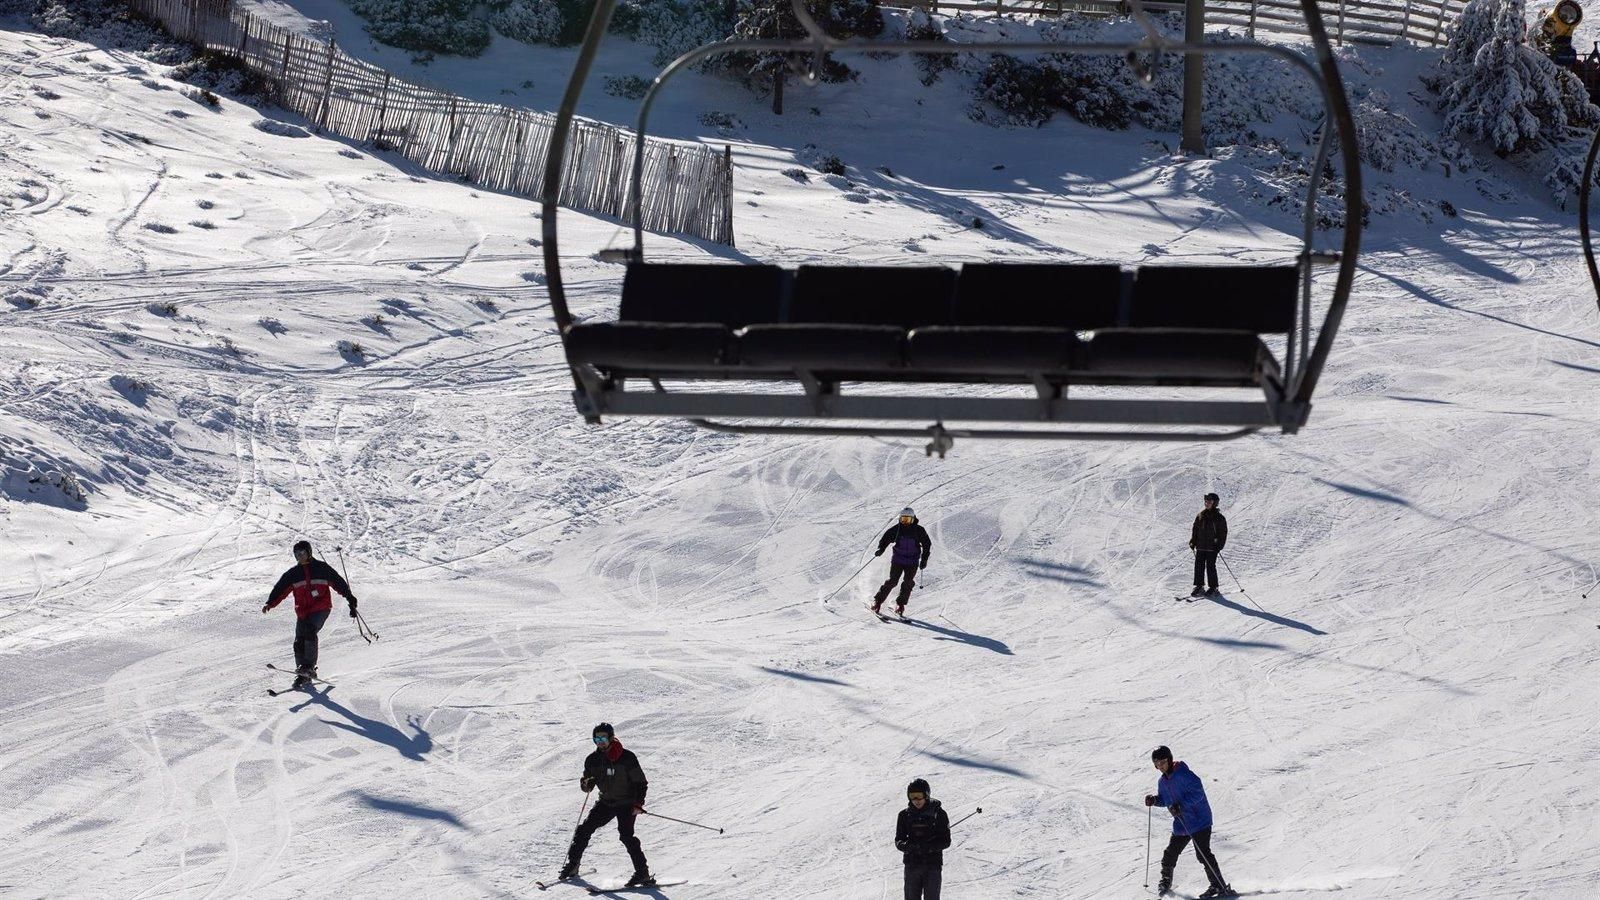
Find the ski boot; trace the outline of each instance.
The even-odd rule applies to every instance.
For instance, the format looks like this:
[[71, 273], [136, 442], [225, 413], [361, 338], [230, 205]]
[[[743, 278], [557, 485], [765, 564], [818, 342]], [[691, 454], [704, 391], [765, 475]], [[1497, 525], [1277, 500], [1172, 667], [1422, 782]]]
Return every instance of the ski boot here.
[[1170, 875], [1165, 875], [1160, 878], [1157, 890], [1157, 896], [1170, 896], [1172, 893], [1172, 886], [1171, 888], [1172, 878]]
[[1206, 595], [1204, 590], [1201, 586], [1197, 585], [1193, 587], [1189, 596], [1192, 598], [1196, 598]]
[[635, 871], [631, 877], [625, 883], [625, 887], [650, 887], [656, 885], [656, 879], [646, 871]]
[[904, 618], [906, 606], [903, 603], [896, 606], [895, 613], [898, 617]]
[[1209, 598], [1214, 597], [1218, 594], [1218, 589], [1215, 587], [1207, 587], [1204, 592], [1204, 596]]
[[875, 614], [881, 615], [881, 610], [883, 603], [883, 599], [876, 599], [871, 608]]
[[1200, 898], [1229, 898], [1238, 896], [1236, 891], [1225, 884], [1219, 887], [1214, 885], [1210, 887], [1204, 892], [1199, 895]]
[[562, 868], [557, 876], [558, 880], [567, 880], [578, 876], [580, 863], [577, 861], [569, 860]]

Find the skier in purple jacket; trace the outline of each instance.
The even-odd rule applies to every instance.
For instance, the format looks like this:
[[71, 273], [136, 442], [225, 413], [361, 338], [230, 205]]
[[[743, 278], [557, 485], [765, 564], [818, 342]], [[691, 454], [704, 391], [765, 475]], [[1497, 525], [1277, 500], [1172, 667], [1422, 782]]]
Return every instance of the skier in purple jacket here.
[[931, 541], [925, 529], [919, 524], [913, 509], [907, 506], [901, 511], [898, 523], [887, 530], [881, 539], [875, 555], [881, 556], [890, 545], [894, 547], [889, 578], [878, 589], [872, 609], [876, 613], [881, 612], [882, 605], [897, 582], [903, 581], [897, 599], [896, 615], [902, 615], [914, 586], [915, 574], [926, 567], [931, 549]]

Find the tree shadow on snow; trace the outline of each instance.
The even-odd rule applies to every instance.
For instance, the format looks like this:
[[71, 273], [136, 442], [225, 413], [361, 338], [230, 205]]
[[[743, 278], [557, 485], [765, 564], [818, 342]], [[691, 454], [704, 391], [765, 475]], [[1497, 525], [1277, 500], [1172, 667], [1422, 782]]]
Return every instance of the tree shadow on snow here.
[[1359, 497], [1409, 507], [1410, 502], [1396, 495], [1328, 480], [1314, 475], [1313, 480], [1319, 483], [1353, 495]]
[[374, 796], [363, 791], [354, 791], [351, 795], [370, 808], [384, 812], [390, 812], [421, 819], [439, 821], [456, 828], [470, 831], [474, 830], [460, 821], [456, 815], [444, 810], [413, 803]]
[[761, 671], [801, 681], [845, 687], [853, 687], [849, 683], [828, 677], [809, 674], [792, 670], [783, 669], [767, 666], [757, 666]]
[[[1265, 611], [1243, 606], [1227, 599], [1219, 593], [1209, 598], [1211, 602], [1239, 612], [1245, 615], [1283, 626], [1297, 629], [1318, 636], [1326, 636], [1328, 633], [1301, 621], [1270, 613]], [[1252, 642], [1239, 642], [1247, 645]]]
[[348, 719], [350, 724], [324, 719], [319, 720], [335, 728], [339, 728], [394, 748], [404, 757], [417, 761], [423, 761], [423, 756], [433, 749], [432, 736], [420, 726], [415, 716], [408, 717], [407, 724], [416, 734], [408, 734], [387, 723], [364, 717], [334, 701], [325, 692], [312, 698], [314, 702]]
[[986, 770], [1029, 780], [1035, 780], [1033, 776], [1019, 769], [999, 763], [990, 762], [923, 749], [918, 751], [923, 755], [944, 763], [965, 768], [972, 768]]
[[957, 641], [1005, 655], [1014, 655], [1012, 650], [1004, 643], [995, 639], [969, 633], [953, 628], [947, 628], [924, 621], [908, 617], [904, 619], [904, 624], [932, 631], [943, 637], [941, 639]]
[[1104, 584], [1093, 577], [1089, 569], [1074, 565], [1030, 558], [1022, 561], [1023, 569], [1033, 577], [1061, 582], [1066, 584], [1094, 588], [1104, 588]]

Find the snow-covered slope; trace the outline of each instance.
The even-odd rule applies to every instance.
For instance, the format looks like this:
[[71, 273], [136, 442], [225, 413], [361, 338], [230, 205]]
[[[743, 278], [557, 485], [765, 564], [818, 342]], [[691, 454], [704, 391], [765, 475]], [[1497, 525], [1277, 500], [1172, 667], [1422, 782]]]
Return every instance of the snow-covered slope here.
[[[522, 896], [557, 867], [582, 800], [575, 783], [592, 724], [610, 720], [650, 773], [652, 811], [726, 828], [724, 835], [644, 818], [642, 840], [669, 898], [898, 897], [893, 821], [911, 777], [926, 776], [954, 818], [982, 805], [946, 855], [946, 897], [1122, 897], [1141, 892], [1150, 748], [1167, 743], [1206, 780], [1217, 817], [1216, 851], [1235, 886], [1289, 898], [1593, 897], [1599, 790], [1582, 768], [1593, 743], [1596, 615], [1580, 594], [1595, 575], [1599, 330], [1568, 218], [1539, 201], [1495, 202], [1465, 183], [1437, 224], [1377, 215], [1354, 304], [1307, 430], [1222, 445], [961, 443], [947, 461], [926, 459], [918, 442], [737, 439], [667, 422], [578, 423], [540, 284], [533, 204], [424, 177], [353, 146], [251, 126], [273, 112], [192, 102], [152, 64], [117, 50], [45, 38], [12, 21], [0, 33], [0, 346], [0, 463], [10, 475], [0, 489], [0, 800], [0, 891], [18, 897]], [[859, 136], [848, 183], [782, 176], [811, 132], [740, 157], [738, 252], [650, 237], [652, 252], [773, 259], [924, 259], [1060, 253], [1125, 260], [1285, 252], [1291, 219], [1228, 197], [1230, 164], [1159, 158], [1148, 132], [1106, 136], [1066, 123], [1021, 133], [909, 111], [889, 117], [888, 137]], [[322, 670], [334, 690], [267, 699], [265, 662], [289, 662], [290, 615], [258, 611], [298, 536], [343, 553], [378, 642], [366, 646], [341, 614], [324, 630]], [[871, 544], [904, 504], [915, 505], [935, 545], [909, 624], [879, 623], [862, 606], [884, 567]], [[1205, 490], [1220, 491], [1232, 528], [1223, 598], [1187, 605], [1168, 599], [1188, 584], [1187, 526]], [[591, 256], [616, 239], [617, 223], [563, 213], [565, 273], [583, 313], [607, 312], [620, 270]], [[849, 140], [848, 111], [874, 106], [868, 78], [822, 114]], [[627, 870], [615, 838], [602, 832], [586, 856], [606, 880]], [[27, 473], [75, 472], [82, 503]], [[1391, 96], [1406, 97], [1408, 63], [1392, 64]], [[1180, 886], [1204, 884], [1192, 856], [1179, 863]], [[964, 209], [996, 225], [965, 228]]]

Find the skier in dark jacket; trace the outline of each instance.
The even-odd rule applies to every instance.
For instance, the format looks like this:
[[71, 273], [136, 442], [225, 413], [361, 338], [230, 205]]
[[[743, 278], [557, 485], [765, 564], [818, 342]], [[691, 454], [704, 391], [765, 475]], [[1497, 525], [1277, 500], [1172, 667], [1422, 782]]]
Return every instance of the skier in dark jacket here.
[[1204, 508], [1196, 517], [1192, 528], [1189, 546], [1195, 552], [1194, 586], [1191, 592], [1192, 597], [1213, 596], [1217, 593], [1218, 583], [1216, 562], [1227, 541], [1227, 521], [1218, 509], [1219, 497], [1214, 493], [1207, 493], [1204, 497]]
[[655, 885], [641, 843], [634, 833], [635, 819], [643, 812], [648, 783], [636, 755], [623, 747], [610, 724], [602, 723], [593, 728], [592, 737], [596, 748], [585, 760], [579, 787], [586, 793], [598, 787], [601, 793], [593, 809], [577, 828], [569, 848], [568, 860], [559, 877], [564, 880], [578, 875], [582, 856], [594, 832], [612, 820], [616, 819], [620, 840], [629, 855], [635, 870], [625, 885], [631, 887]]
[[1169, 895], [1176, 861], [1188, 844], [1193, 841], [1196, 855], [1204, 867], [1210, 886], [1200, 897], [1205, 898], [1232, 897], [1237, 895], [1223, 879], [1217, 862], [1210, 848], [1213, 820], [1211, 811], [1201, 780], [1182, 761], [1174, 762], [1171, 751], [1162, 745], [1152, 752], [1152, 763], [1161, 772], [1157, 793], [1145, 797], [1145, 806], [1163, 805], [1173, 816], [1172, 836], [1161, 860], [1161, 877], [1158, 889], [1158, 895]]
[[318, 634], [331, 612], [333, 591], [347, 600], [351, 618], [357, 616], [357, 600], [346, 582], [335, 569], [323, 560], [315, 559], [309, 542], [301, 539], [292, 547], [297, 564], [284, 573], [272, 589], [261, 612], [267, 613], [292, 592], [295, 599], [294, 607], [297, 619], [293, 649], [296, 665], [296, 678], [293, 686], [297, 688], [308, 684], [317, 677], [318, 647]]
[[942, 851], [951, 845], [950, 822], [939, 801], [930, 797], [928, 781], [919, 778], [912, 781], [907, 787], [908, 805], [899, 812], [896, 829], [895, 846], [902, 851], [905, 868], [904, 885], [904, 900], [939, 900], [942, 880]]
[[916, 573], [926, 568], [931, 548], [931, 541], [925, 529], [919, 524], [913, 509], [907, 506], [901, 511], [898, 523], [887, 530], [881, 539], [875, 555], [881, 556], [890, 545], [894, 547], [889, 578], [878, 589], [872, 609], [878, 613], [894, 585], [903, 578], [903, 582], [898, 595], [896, 613], [903, 616], [906, 604], [914, 587]]

